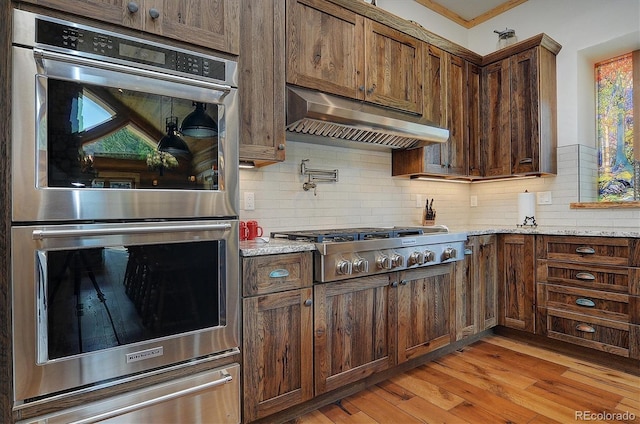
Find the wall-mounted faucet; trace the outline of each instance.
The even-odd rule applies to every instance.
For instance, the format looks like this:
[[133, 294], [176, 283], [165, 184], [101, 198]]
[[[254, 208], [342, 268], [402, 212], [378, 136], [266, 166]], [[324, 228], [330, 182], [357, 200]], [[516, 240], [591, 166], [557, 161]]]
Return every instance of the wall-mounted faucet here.
[[309, 162], [309, 159], [304, 159], [301, 163], [301, 174], [308, 176], [308, 181], [303, 183], [303, 189], [306, 191], [313, 189], [314, 193], [314, 196], [318, 194], [316, 192], [317, 184], [315, 183], [326, 182], [338, 182], [338, 169], [331, 170], [313, 169], [307, 167], [307, 163]]

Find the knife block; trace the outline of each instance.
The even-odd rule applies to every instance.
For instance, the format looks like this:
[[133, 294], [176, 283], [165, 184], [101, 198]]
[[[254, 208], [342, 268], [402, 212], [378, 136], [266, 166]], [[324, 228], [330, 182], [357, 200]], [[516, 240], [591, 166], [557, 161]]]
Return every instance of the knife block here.
[[422, 222], [422, 226], [435, 226], [435, 219], [429, 219], [423, 218]]

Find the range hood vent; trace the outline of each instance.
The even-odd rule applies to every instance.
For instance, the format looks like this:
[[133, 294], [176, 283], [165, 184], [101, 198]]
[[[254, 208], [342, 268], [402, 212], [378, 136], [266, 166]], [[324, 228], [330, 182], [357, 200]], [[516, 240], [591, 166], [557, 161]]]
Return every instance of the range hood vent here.
[[404, 149], [413, 148], [429, 144], [446, 142], [449, 137], [449, 131], [431, 124], [418, 117], [363, 103], [305, 89], [287, 87], [287, 131], [312, 137], [314, 141], [336, 139], [361, 143], [394, 149]]

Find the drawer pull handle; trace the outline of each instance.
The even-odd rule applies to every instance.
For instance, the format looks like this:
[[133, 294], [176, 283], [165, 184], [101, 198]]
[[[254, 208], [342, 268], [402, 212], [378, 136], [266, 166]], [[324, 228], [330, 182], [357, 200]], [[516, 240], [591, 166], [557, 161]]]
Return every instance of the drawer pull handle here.
[[576, 248], [576, 253], [581, 254], [595, 254], [595, 249], [591, 247], [583, 246], [579, 246], [581, 247]]
[[577, 306], [590, 307], [588, 308], [595, 307], [595, 302], [590, 299], [584, 298], [577, 298], [575, 302]]
[[579, 272], [575, 275], [577, 279], [587, 281], [591, 281], [595, 280], [595, 276], [593, 274], [586, 272]]
[[289, 271], [285, 269], [278, 269], [271, 271], [269, 274], [269, 278], [281, 278], [288, 277], [289, 275]]
[[473, 254], [473, 250], [469, 248], [465, 248], [464, 251], [464, 255], [471, 255]]
[[581, 332], [590, 333], [594, 333], [596, 332], [595, 328], [587, 324], [583, 324], [585, 323], [576, 325], [576, 330]]

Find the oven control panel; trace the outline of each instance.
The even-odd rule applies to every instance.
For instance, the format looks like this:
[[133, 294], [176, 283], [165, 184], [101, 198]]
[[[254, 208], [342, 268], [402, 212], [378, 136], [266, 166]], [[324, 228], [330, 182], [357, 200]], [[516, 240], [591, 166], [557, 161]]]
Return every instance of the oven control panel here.
[[185, 51], [175, 48], [128, 36], [51, 18], [39, 17], [36, 23], [36, 45], [44, 48], [51, 47], [61, 51], [102, 60], [111, 59], [153, 67], [212, 79], [223, 82], [227, 80], [226, 62], [213, 57]]

